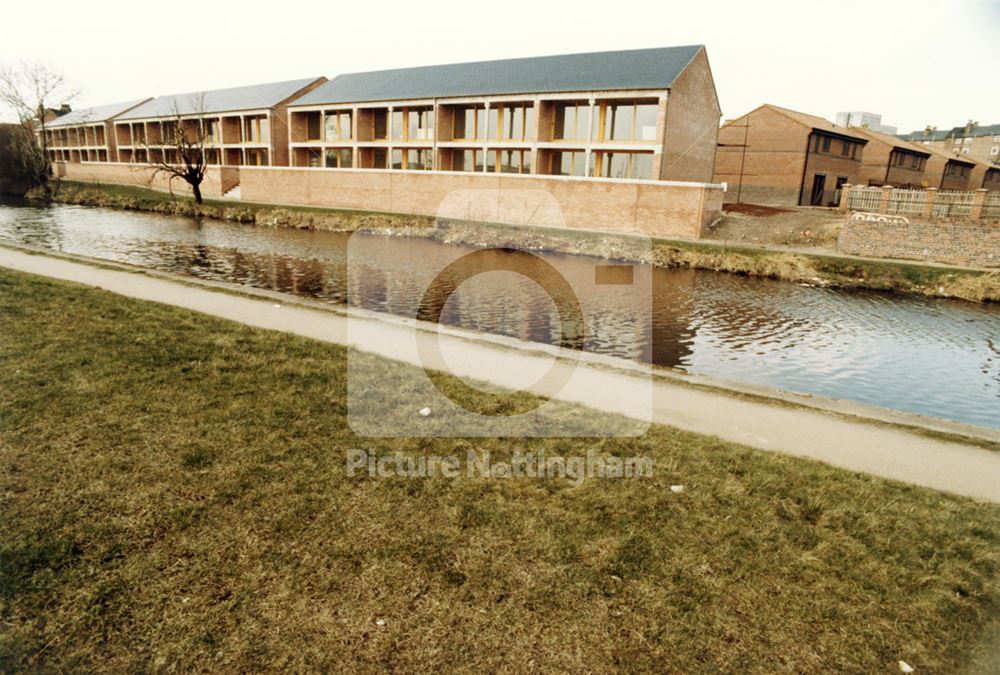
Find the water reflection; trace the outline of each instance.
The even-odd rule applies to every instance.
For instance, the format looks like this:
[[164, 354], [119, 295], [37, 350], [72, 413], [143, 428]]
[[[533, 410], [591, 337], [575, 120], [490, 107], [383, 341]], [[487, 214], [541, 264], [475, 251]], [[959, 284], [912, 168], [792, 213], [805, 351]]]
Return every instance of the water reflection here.
[[[581, 294], [589, 350], [729, 379], [848, 399], [1000, 428], [1000, 307], [939, 300], [904, 298], [875, 293], [847, 293], [702, 271], [638, 268], [651, 279], [653, 303], [631, 293], [628, 286], [610, 286]], [[352, 261], [363, 265], [364, 274], [347, 279], [348, 236], [344, 234], [249, 227], [214, 221], [71, 206], [48, 207], [0, 206], [0, 237], [53, 250], [113, 260], [408, 316], [414, 315], [432, 275], [456, 256], [456, 247], [423, 240], [368, 236], [360, 249], [351, 249]], [[529, 279], [509, 272], [493, 272], [464, 283], [446, 301], [441, 314], [445, 323], [541, 342], [557, 343], [560, 335], [559, 317], [548, 294]], [[577, 289], [593, 283], [594, 261], [588, 258], [544, 255]]]

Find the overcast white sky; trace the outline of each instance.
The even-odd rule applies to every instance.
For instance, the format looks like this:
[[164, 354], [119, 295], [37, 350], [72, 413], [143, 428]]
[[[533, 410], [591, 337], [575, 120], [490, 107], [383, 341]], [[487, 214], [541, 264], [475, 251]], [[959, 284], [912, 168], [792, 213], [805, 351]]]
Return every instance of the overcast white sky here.
[[[883, 122], [908, 131], [930, 124], [949, 128], [972, 118], [984, 124], [1000, 122], [1000, 0], [847, 0], [839, 2], [745, 0], [741, 2], [613, 0], [549, 0], [362, 2], [329, 0], [325, 2], [241, 3], [133, 0], [85, 3], [52, 1], [6, 3], [0, 28], [0, 63], [39, 58], [56, 67], [83, 91], [72, 107], [77, 108], [151, 96], [319, 75], [486, 59], [706, 43], [725, 118], [734, 117], [766, 101], [831, 118], [839, 110], [866, 110], [883, 114]], [[274, 7], [287, 7], [287, 15], [277, 15]]]

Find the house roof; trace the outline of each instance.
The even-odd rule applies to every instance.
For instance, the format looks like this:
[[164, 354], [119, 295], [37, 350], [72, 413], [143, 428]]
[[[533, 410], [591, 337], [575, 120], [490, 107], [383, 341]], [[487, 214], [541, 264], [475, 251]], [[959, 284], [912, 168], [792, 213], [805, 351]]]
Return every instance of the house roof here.
[[855, 133], [854, 130], [838, 126], [826, 119], [813, 115], [796, 111], [771, 104], [765, 104], [754, 110], [766, 108], [774, 111], [808, 128], [847, 138], [858, 141], [864, 144], [868, 142], [868, 138]]
[[615, 90], [668, 89], [703, 47], [699, 45], [586, 53], [416, 67], [340, 75], [294, 102], [294, 106], [358, 102], [489, 95]]
[[928, 148], [910, 143], [907, 141], [894, 136], [862, 127], [849, 127], [852, 132], [865, 136], [872, 140], [890, 145], [891, 147], [901, 149], [911, 153], [927, 157], [931, 154]]
[[123, 113], [151, 99], [146, 98], [132, 101], [111, 104], [76, 110], [64, 114], [46, 124], [46, 128], [52, 128], [102, 123], [114, 118]]
[[1000, 135], [1000, 124], [995, 124], [991, 125], [975, 125], [970, 131], [966, 132], [966, 125], [954, 127], [948, 132], [945, 138], [950, 139], [950, 138], [979, 137], [985, 136]]
[[120, 116], [120, 120], [169, 117], [180, 115], [193, 115], [268, 108], [272, 107], [289, 98], [302, 89], [322, 78], [309, 78], [253, 85], [156, 97]]
[[946, 140], [950, 132], [943, 130], [934, 129], [929, 131], [925, 129], [912, 132], [908, 134], [900, 134], [898, 137], [911, 142], [930, 141], [939, 141]]

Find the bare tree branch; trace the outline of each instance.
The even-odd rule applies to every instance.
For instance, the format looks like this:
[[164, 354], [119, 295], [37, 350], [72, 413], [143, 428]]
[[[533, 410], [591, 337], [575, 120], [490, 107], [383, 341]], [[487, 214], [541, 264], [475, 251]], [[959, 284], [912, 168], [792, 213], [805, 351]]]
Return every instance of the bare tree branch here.
[[78, 95], [78, 91], [68, 86], [62, 74], [43, 62], [24, 62], [0, 67], [0, 101], [12, 109], [24, 127], [31, 142], [27, 146], [20, 143], [17, 148], [25, 170], [36, 184], [45, 186], [47, 196], [50, 192], [48, 181], [51, 171], [46, 125], [48, 112], [53, 104], [67, 103]]
[[193, 104], [193, 113], [183, 114], [174, 101], [172, 118], [169, 123], [159, 122], [160, 133], [159, 144], [150, 144], [148, 134], [144, 132], [141, 145], [146, 155], [145, 164], [152, 169], [148, 179], [149, 184], [159, 175], [166, 175], [171, 189], [174, 178], [184, 180], [191, 188], [195, 201], [200, 205], [203, 201], [200, 186], [204, 179], [207, 168], [207, 156], [205, 146], [209, 135], [206, 130], [204, 94]]

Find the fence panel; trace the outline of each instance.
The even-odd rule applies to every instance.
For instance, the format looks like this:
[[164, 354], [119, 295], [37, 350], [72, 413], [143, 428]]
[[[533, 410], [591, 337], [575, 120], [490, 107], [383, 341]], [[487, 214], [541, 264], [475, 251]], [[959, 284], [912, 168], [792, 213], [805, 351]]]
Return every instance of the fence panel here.
[[967, 216], [971, 214], [972, 206], [975, 193], [964, 191], [939, 191], [935, 200], [933, 211], [933, 217], [940, 217]]
[[863, 211], [878, 211], [881, 201], [882, 191], [880, 187], [852, 187], [848, 193], [848, 202], [847, 206], [848, 210]]
[[925, 190], [902, 189], [894, 189], [891, 193], [887, 208], [887, 213], [892, 214], [908, 216], [918, 216], [922, 214], [926, 203], [927, 193]]
[[992, 219], [1000, 218], [1000, 191], [991, 191], [986, 195], [982, 211], [982, 217]]

